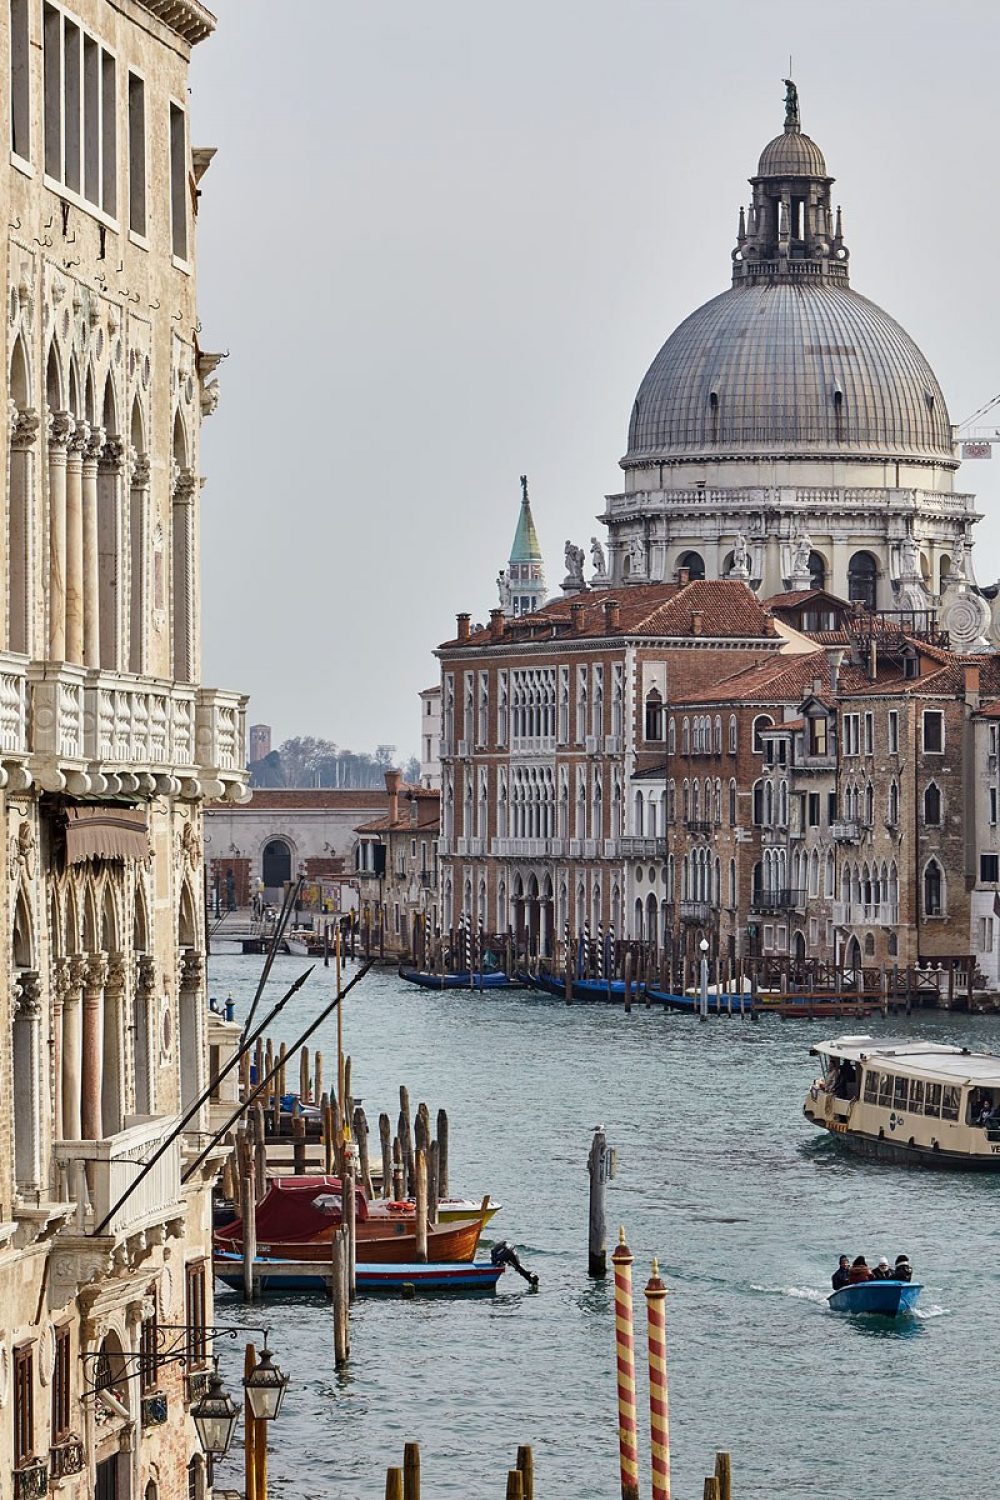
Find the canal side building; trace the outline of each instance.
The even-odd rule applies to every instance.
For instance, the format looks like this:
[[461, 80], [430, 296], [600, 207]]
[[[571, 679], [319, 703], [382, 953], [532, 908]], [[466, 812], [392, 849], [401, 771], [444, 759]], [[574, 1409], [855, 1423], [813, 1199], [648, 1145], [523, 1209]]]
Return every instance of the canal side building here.
[[[202, 809], [208, 800], [238, 802], [245, 796], [245, 699], [200, 684], [199, 425], [216, 404], [215, 357], [199, 346], [194, 236], [199, 187], [213, 152], [192, 145], [187, 74], [191, 50], [215, 25], [200, 0], [8, 1], [0, 48], [9, 151], [5, 165], [6, 439], [2, 452], [4, 610], [0, 614], [0, 791], [6, 844], [2, 866], [4, 953], [0, 1022], [9, 1041], [0, 1059], [0, 1499], [58, 1491], [69, 1499], [133, 1497], [181, 1500], [205, 1494], [205, 1467], [189, 1409], [210, 1361], [212, 1156], [183, 1180], [202, 1143], [203, 1111], [176, 1137], [175, 1126], [207, 1080]], [[187, 1368], [157, 1361], [158, 1328], [178, 1324], [191, 1350]], [[120, 1204], [125, 1189], [162, 1147], [155, 1166]]]

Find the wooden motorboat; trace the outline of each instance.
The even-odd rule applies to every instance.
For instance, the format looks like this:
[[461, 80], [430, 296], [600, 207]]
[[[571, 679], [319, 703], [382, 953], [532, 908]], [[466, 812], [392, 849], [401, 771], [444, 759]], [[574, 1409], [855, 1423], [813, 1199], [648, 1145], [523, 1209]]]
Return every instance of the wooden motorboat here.
[[[258, 1254], [284, 1259], [323, 1260], [330, 1258], [332, 1237], [342, 1222], [340, 1180], [328, 1177], [274, 1178], [255, 1212]], [[413, 1210], [409, 1205], [367, 1200], [359, 1187], [355, 1192], [356, 1259], [360, 1263], [406, 1262], [416, 1260], [416, 1230]], [[472, 1261], [486, 1220], [486, 1204], [477, 1216], [427, 1227], [427, 1251], [429, 1259], [445, 1262]], [[222, 1250], [243, 1251], [243, 1221], [239, 1217], [215, 1231], [215, 1245]]]
[[[358, 1293], [407, 1293], [411, 1291], [445, 1293], [493, 1292], [505, 1268], [488, 1262], [456, 1262], [357, 1264], [356, 1282]], [[254, 1282], [260, 1293], [277, 1292], [327, 1291], [330, 1285], [331, 1267], [314, 1262], [257, 1255], [253, 1267]], [[244, 1283], [242, 1256], [233, 1252], [216, 1250], [212, 1261], [215, 1275], [225, 1285], [242, 1291]]]
[[910, 1312], [915, 1306], [922, 1288], [920, 1283], [875, 1279], [849, 1285], [832, 1292], [827, 1299], [833, 1311], [850, 1314], [873, 1314], [892, 1318]]

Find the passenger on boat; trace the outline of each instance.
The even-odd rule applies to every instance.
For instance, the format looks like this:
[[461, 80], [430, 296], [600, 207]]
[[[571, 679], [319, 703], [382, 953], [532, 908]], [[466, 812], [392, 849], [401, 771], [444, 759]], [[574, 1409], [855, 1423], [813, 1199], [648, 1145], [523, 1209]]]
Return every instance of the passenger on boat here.
[[887, 1257], [881, 1256], [872, 1274], [872, 1280], [889, 1280], [893, 1279], [893, 1274]]
[[849, 1275], [849, 1285], [868, 1281], [872, 1279], [872, 1273], [864, 1256], [860, 1255], [853, 1261]]
[[832, 1286], [834, 1290], [838, 1290], [850, 1283], [850, 1263], [848, 1255], [841, 1255], [839, 1258], [838, 1269], [832, 1274]]
[[912, 1279], [912, 1268], [907, 1256], [904, 1253], [896, 1257], [895, 1265], [892, 1279], [903, 1282], [910, 1282]]

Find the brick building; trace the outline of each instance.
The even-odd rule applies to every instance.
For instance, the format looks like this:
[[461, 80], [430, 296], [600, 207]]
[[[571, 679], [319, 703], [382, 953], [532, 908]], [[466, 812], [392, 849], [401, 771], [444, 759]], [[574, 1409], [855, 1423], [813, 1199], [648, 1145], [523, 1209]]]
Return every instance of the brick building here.
[[385, 773], [384, 813], [357, 826], [356, 868], [361, 898], [361, 924], [383, 932], [386, 953], [396, 957], [420, 951], [421, 932], [432, 934], [440, 928], [438, 852], [440, 793], [433, 789], [404, 785], [401, 771], [391, 770]]

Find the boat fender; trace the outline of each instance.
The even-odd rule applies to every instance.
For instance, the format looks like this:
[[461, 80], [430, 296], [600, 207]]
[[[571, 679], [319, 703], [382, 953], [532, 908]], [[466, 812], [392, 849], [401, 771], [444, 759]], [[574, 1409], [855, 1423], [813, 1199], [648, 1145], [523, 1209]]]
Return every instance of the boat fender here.
[[410, 1200], [390, 1200], [387, 1205], [387, 1209], [388, 1213], [407, 1214], [415, 1211], [415, 1206]]

